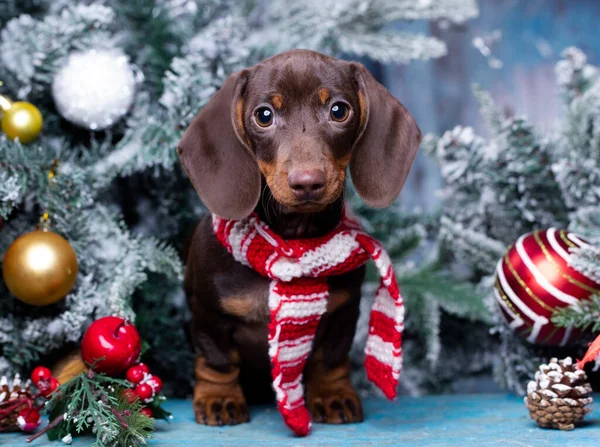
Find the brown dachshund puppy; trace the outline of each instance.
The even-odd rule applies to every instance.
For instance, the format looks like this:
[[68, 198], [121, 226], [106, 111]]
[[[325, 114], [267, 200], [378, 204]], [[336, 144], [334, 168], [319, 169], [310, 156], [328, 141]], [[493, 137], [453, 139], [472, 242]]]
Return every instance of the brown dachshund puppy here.
[[[240, 219], [255, 211], [278, 234], [287, 239], [323, 236], [340, 222], [347, 166], [356, 189], [367, 205], [379, 208], [391, 204], [400, 192], [419, 146], [421, 134], [411, 115], [361, 64], [339, 60], [312, 51], [294, 50], [271, 57], [253, 67], [231, 75], [189, 126], [178, 148], [182, 163], [200, 197], [212, 213], [225, 218]], [[236, 261], [214, 237], [210, 217], [206, 216], [197, 225], [189, 248], [184, 286], [192, 313], [192, 337], [197, 355], [194, 409], [197, 422], [210, 425], [236, 424], [250, 420], [246, 402], [268, 399], [271, 381], [268, 351], [268, 280]], [[364, 266], [348, 274], [329, 278], [330, 295], [327, 313], [322, 317], [304, 373], [308, 407], [315, 422], [342, 423], [363, 421], [362, 402], [350, 383], [348, 354], [355, 332], [364, 271]]]

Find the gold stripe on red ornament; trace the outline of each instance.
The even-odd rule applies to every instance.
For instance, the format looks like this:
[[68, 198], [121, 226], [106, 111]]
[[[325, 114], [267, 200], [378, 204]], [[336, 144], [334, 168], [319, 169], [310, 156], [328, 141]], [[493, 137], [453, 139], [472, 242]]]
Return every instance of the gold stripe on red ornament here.
[[575, 304], [581, 300], [587, 299], [594, 293], [600, 293], [600, 285], [593, 280], [570, 266], [571, 249], [588, 243], [575, 234], [551, 228], [522, 235], [499, 261], [496, 269], [495, 296], [504, 319], [509, 323], [509, 327], [532, 343], [548, 345], [564, 345], [579, 336], [579, 332], [570, 328], [559, 328], [552, 323], [551, 318], [556, 309]]
[[[501, 294], [521, 312], [520, 320], [516, 318], [512, 317], [512, 319], [507, 320], [512, 328], [520, 327], [519, 333], [529, 328], [532, 330], [527, 333], [535, 331], [535, 337], [542, 326], [548, 322], [547, 318], [540, 315], [532, 309], [532, 303], [536, 303], [526, 293], [527, 287], [523, 288], [519, 287], [516, 294], [514, 283], [512, 286], [509, 280], [514, 282], [516, 276], [507, 256], [499, 261], [497, 268], [497, 282], [499, 286], [497, 290]], [[510, 247], [509, 252], [514, 248]], [[508, 272], [504, 271], [508, 268]]]
[[509, 322], [509, 326], [516, 332], [520, 333], [521, 336], [525, 338], [531, 332], [526, 330], [533, 327], [529, 325], [524, 325], [524, 321], [526, 317], [519, 313], [518, 309], [514, 305], [511, 300], [507, 297], [499, 283], [498, 278], [496, 278], [494, 291], [496, 299], [499, 305], [500, 310], [504, 317], [505, 321]]
[[577, 245], [567, 238], [567, 237], [564, 231], [562, 230], [560, 230], [560, 236], [562, 241], [570, 247], [573, 248], [579, 247]]
[[538, 245], [544, 254], [546, 259], [554, 268], [558, 275], [575, 287], [574, 293], [578, 293], [580, 289], [592, 293], [600, 293], [600, 289], [594, 287], [595, 283], [575, 270], [570, 268], [568, 264], [568, 258], [569, 254], [566, 251], [567, 258], [563, 258], [560, 253], [556, 250], [551, 241], [551, 236], [550, 231], [554, 229], [549, 229], [547, 233], [538, 232], [534, 232], [534, 237]]
[[[527, 273], [524, 269], [520, 259], [514, 256], [511, 258], [510, 254], [512, 249], [504, 257], [504, 272], [507, 284], [510, 285], [511, 289], [518, 291], [522, 288], [522, 293], [526, 293], [535, 303], [540, 308], [539, 310], [545, 310], [552, 311], [553, 309], [541, 299], [536, 294], [529, 286], [531, 282], [523, 280], [522, 275], [526, 275], [525, 279], [529, 280]], [[538, 310], [537, 306], [532, 309], [534, 310]]]
[[555, 284], [554, 282], [557, 275], [552, 266], [548, 263], [539, 247], [535, 242], [534, 233], [519, 237], [515, 245], [518, 254], [522, 260], [525, 272], [525, 277], [529, 278], [527, 283], [537, 296], [544, 296], [543, 300], [553, 309], [562, 304], [573, 304], [577, 302], [577, 299], [563, 290], [562, 283]]
[[[549, 261], [537, 240], [540, 238], [540, 233], [548, 233], [546, 232], [533, 232], [533, 238], [522, 238], [522, 245], [527, 255], [535, 257], [534, 266], [529, 267], [536, 276], [541, 289], [550, 294], [558, 300], [557, 305], [562, 303], [573, 304], [577, 303], [582, 293], [586, 294], [591, 292], [581, 288], [564, 278], [572, 277], [576, 272], [566, 263], [557, 271], [555, 264]], [[562, 259], [557, 253], [552, 256], [558, 259]], [[544, 280], [540, 280], [537, 275], [541, 275]]]
[[550, 340], [551, 340], [556, 336], [559, 331], [563, 331], [562, 334], [561, 340], [565, 337], [566, 333], [566, 331], [567, 330], [556, 327], [539, 343], [543, 345], [544, 345], [548, 344]]

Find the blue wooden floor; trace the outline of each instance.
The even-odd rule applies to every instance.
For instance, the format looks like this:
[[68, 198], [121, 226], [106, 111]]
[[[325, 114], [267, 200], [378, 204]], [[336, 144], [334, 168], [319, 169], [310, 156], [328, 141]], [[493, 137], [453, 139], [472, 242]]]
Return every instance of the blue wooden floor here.
[[[510, 395], [456, 395], [415, 398], [402, 397], [395, 403], [373, 398], [365, 401], [366, 421], [361, 424], [341, 426], [315, 424], [311, 435], [306, 438], [296, 438], [291, 435], [274, 408], [252, 408], [252, 423], [233, 427], [217, 428], [197, 425], [194, 420], [190, 401], [172, 400], [166, 406], [175, 416], [171, 423], [159, 422], [155, 440], [151, 441], [150, 446], [296, 446], [433, 446], [490, 447], [524, 446], [535, 447], [549, 446], [590, 447], [600, 445], [600, 415], [593, 411], [585, 425], [570, 432], [540, 429], [529, 419], [522, 398]], [[0, 447], [25, 446], [25, 436], [20, 434], [0, 434]], [[65, 445], [59, 442], [50, 444], [45, 438], [41, 438], [32, 445], [41, 447]], [[90, 444], [90, 438], [79, 438], [72, 445], [85, 446]]]

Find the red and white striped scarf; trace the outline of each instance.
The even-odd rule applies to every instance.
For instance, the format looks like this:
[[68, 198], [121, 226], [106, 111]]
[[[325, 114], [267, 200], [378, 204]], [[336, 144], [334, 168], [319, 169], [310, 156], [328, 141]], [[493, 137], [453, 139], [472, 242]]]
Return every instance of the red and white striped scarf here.
[[328, 300], [327, 277], [351, 271], [373, 259], [381, 278], [370, 317], [369, 330], [365, 351], [366, 355], [365, 366], [369, 380], [379, 387], [389, 399], [396, 398], [396, 388], [402, 364], [401, 336], [403, 329], [404, 307], [390, 258], [379, 242], [361, 230], [360, 225], [345, 215], [336, 229], [322, 237], [306, 239], [284, 240], [276, 234], [255, 214], [241, 220], [228, 220], [213, 216], [213, 228], [218, 239], [238, 261], [271, 280], [268, 304], [270, 312], [269, 337], [269, 354], [271, 361], [273, 385], [280, 411], [286, 424], [298, 435], [308, 435], [311, 425], [310, 416], [304, 404], [302, 372], [311, 351], [313, 339], [321, 317], [325, 313]]

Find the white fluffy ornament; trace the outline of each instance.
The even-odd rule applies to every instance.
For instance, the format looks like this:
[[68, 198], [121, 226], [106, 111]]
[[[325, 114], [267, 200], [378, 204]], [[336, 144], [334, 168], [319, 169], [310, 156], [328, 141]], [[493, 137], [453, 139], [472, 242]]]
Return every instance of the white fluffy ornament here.
[[134, 97], [136, 80], [127, 55], [116, 49], [107, 50], [101, 49], [93, 49], [88, 51], [72, 53], [64, 66], [56, 73], [52, 86], [52, 93], [58, 111], [64, 118], [77, 125], [92, 130], [100, 130], [109, 127], [125, 115], [131, 106]]

